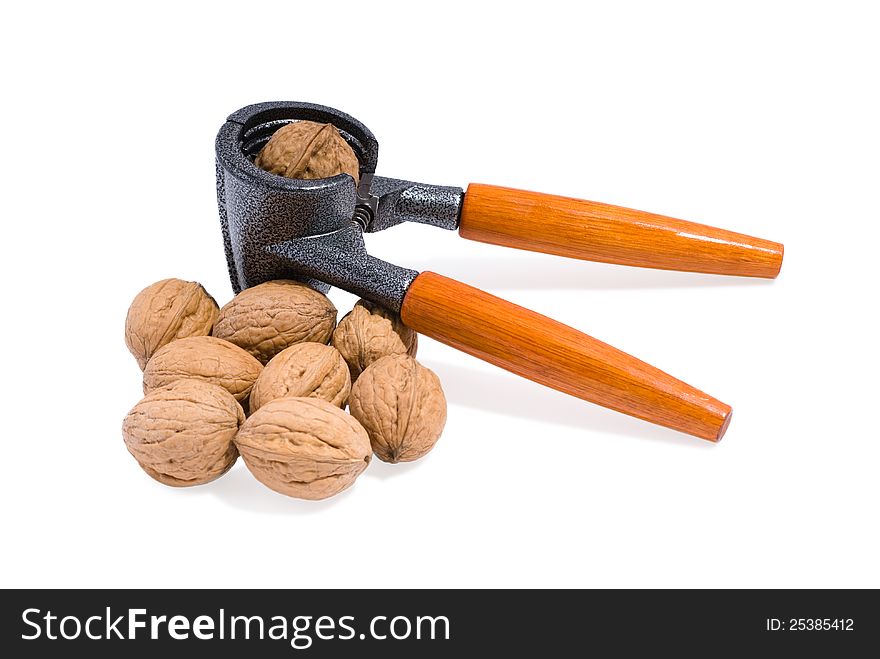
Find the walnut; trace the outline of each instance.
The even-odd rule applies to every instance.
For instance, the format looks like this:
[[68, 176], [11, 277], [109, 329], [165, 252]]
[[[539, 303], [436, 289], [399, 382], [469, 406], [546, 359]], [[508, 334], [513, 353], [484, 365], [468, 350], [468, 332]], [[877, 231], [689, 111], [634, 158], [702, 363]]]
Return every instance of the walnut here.
[[262, 366], [256, 359], [240, 348], [226, 341], [208, 336], [180, 339], [162, 348], [150, 359], [144, 371], [143, 383], [145, 393], [182, 379], [198, 379], [223, 387], [240, 402], [245, 401], [262, 370]]
[[351, 389], [351, 382], [347, 366], [341, 354], [331, 346], [309, 342], [291, 346], [274, 357], [265, 367], [257, 380], [251, 393], [250, 406], [251, 413], [272, 400], [286, 396], [319, 398], [339, 407], [344, 407]]
[[308, 121], [298, 121], [288, 124], [277, 130], [262, 149], [255, 160], [256, 166], [273, 173], [290, 178], [307, 179], [327, 178], [342, 173], [349, 174], [357, 184], [359, 177], [359, 161], [352, 148], [332, 124], [324, 124]]
[[369, 435], [373, 450], [381, 460], [392, 463], [416, 460], [430, 451], [441, 435], [446, 419], [446, 401], [437, 375], [407, 355], [391, 355], [382, 358], [367, 367], [352, 388], [349, 404], [351, 414], [363, 425]]
[[231, 468], [238, 456], [233, 440], [245, 418], [241, 407], [225, 389], [209, 383], [196, 380], [180, 380], [165, 387], [152, 391], [135, 406], [124, 419], [122, 430], [126, 446], [146, 473], [161, 483], [179, 487], [203, 484], [218, 478]]
[[244, 423], [235, 439], [236, 444], [248, 468], [257, 479], [268, 487], [285, 495], [306, 499], [325, 499], [349, 487], [367, 466], [371, 458], [370, 442], [366, 432], [352, 416], [323, 400], [314, 398], [284, 397], [265, 404]]
[[327, 344], [336, 325], [337, 309], [325, 295], [302, 283], [285, 280], [275, 280], [258, 285], [243, 291], [221, 309], [213, 331], [215, 337], [229, 341], [246, 350], [264, 364], [281, 351], [293, 344], [309, 341]]
[[372, 363], [382, 357], [393, 354], [407, 354], [413, 357], [416, 355], [418, 334], [401, 322], [399, 315], [367, 300], [360, 300], [351, 311], [340, 322], [333, 334], [331, 343], [344, 357], [349, 367], [352, 381], [356, 381], [363, 370]]
[[157, 282], [141, 291], [135, 298], [128, 311], [125, 326], [125, 343], [142, 370], [150, 358], [158, 349], [176, 339], [210, 334], [218, 315], [218, 305], [199, 283], [172, 278]]

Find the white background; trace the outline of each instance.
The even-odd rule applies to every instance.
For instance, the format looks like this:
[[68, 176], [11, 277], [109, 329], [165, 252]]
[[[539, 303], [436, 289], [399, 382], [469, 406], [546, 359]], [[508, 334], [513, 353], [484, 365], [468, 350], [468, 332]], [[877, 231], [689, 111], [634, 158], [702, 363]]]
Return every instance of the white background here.
[[[442, 3], [287, 3], [274, 3], [24, 3], [6, 4], [0, 23], [2, 118], [2, 433], [0, 583], [4, 586], [231, 586], [878, 587], [878, 269], [880, 153], [877, 16], [868, 2], [608, 3]], [[735, 417], [723, 443], [715, 446], [552, 392], [425, 339], [419, 358], [440, 376], [450, 403], [447, 429], [432, 455], [409, 466], [374, 462], [350, 491], [320, 504], [289, 499], [261, 487], [240, 464], [214, 484], [187, 490], [165, 488], [144, 475], [122, 445], [120, 421], [141, 395], [140, 371], [123, 344], [123, 321], [132, 296], [155, 280], [172, 276], [201, 281], [222, 305], [231, 298], [214, 197], [213, 140], [227, 113], [252, 102], [280, 99], [313, 101], [345, 109], [368, 125], [381, 141], [380, 174], [452, 186], [483, 182], [593, 199], [695, 220], [785, 242], [785, 265], [777, 282], [651, 271], [579, 262], [476, 244], [425, 226], [404, 226], [367, 238], [371, 251], [390, 261], [455, 277], [561, 320], [638, 356], [733, 405]], [[355, 299], [335, 289], [331, 296], [343, 315]]]

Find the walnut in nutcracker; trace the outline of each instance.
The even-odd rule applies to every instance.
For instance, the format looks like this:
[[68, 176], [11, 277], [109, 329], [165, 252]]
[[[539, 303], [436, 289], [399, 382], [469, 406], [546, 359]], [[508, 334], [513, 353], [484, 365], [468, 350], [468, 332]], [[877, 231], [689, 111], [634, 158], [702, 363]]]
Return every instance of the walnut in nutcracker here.
[[149, 361], [144, 371], [143, 382], [145, 393], [182, 379], [197, 379], [221, 386], [234, 396], [238, 402], [244, 402], [248, 397], [263, 367], [254, 357], [232, 343], [209, 336], [200, 336], [177, 340], [159, 350]]
[[373, 451], [383, 461], [392, 463], [412, 461], [422, 457], [431, 450], [441, 435], [446, 419], [446, 400], [437, 375], [407, 355], [389, 355], [378, 360], [366, 368], [353, 386], [349, 402], [350, 412], [363, 426], [369, 435]]
[[159, 281], [141, 291], [135, 298], [128, 311], [125, 324], [125, 343], [142, 369], [155, 352], [172, 341], [181, 338], [209, 335], [218, 316], [218, 304], [199, 283], [172, 278]]
[[356, 381], [365, 368], [382, 357], [394, 354], [406, 354], [415, 358], [419, 335], [401, 322], [399, 315], [381, 306], [366, 300], [360, 300], [354, 307], [340, 322], [333, 334], [331, 343], [342, 355], [349, 366], [352, 382]]
[[235, 440], [238, 449], [251, 473], [266, 486], [288, 496], [314, 500], [327, 498], [349, 487], [368, 465], [372, 454], [369, 439], [365, 430], [352, 416], [324, 400], [313, 398], [284, 397], [267, 403], [252, 415], [241, 428]]
[[254, 385], [250, 400], [250, 411], [254, 412], [270, 401], [286, 396], [319, 398], [325, 400], [338, 407], [343, 407], [348, 400], [351, 384], [348, 368], [341, 354], [333, 347], [317, 343], [310, 342], [293, 345], [274, 357], [265, 367]]
[[300, 282], [285, 280], [273, 280], [244, 290], [221, 309], [213, 330], [213, 335], [237, 345], [247, 351], [264, 364], [289, 346], [304, 342], [328, 343], [336, 324], [337, 310], [330, 300], [323, 294]]
[[124, 420], [122, 430], [126, 446], [145, 472], [156, 480], [167, 485], [182, 487], [203, 484], [218, 478], [231, 468], [238, 455], [233, 439], [245, 419], [243, 411], [232, 395], [220, 387], [200, 380], [179, 380], [169, 385], [151, 392], [132, 409]]
[[302, 120], [287, 124], [276, 131], [262, 149], [255, 160], [257, 166], [273, 173], [290, 178], [307, 179], [327, 178], [342, 173], [349, 174], [357, 184], [359, 177], [359, 160], [351, 147], [332, 124], [325, 124]]

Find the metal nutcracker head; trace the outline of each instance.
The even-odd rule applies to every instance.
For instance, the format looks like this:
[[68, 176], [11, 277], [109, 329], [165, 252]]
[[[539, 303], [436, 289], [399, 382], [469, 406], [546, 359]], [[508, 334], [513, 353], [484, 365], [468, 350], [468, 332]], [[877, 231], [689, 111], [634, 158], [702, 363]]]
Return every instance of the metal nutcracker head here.
[[368, 128], [352, 117], [332, 108], [302, 102], [270, 102], [247, 106], [230, 115], [219, 131], [216, 141], [217, 191], [228, 266], [235, 291], [269, 280], [285, 277], [297, 277], [326, 292], [328, 285], [293, 271], [287, 262], [267, 250], [269, 246], [293, 239], [330, 233], [345, 228], [353, 219], [357, 202], [357, 192], [353, 179], [344, 173], [327, 179], [303, 180], [285, 178], [265, 171], [254, 165], [254, 158], [276, 130], [290, 122], [304, 120], [333, 124], [352, 147], [360, 162], [361, 176], [369, 183], [378, 159], [378, 142]]
[[[399, 309], [406, 288], [418, 273], [377, 259], [366, 253], [362, 232], [379, 231], [408, 220], [453, 230], [457, 227], [463, 191], [455, 187], [430, 185], [374, 176], [378, 157], [378, 142], [368, 128], [349, 115], [329, 107], [299, 102], [270, 102], [248, 106], [230, 115], [219, 131], [216, 142], [217, 195], [230, 279], [235, 292], [274, 279], [299, 279], [326, 293], [332, 284], [395, 310]], [[289, 179], [263, 170], [254, 164], [254, 158], [278, 128], [299, 119], [333, 124], [352, 147], [360, 162], [359, 185], [347, 174], [316, 180]]]

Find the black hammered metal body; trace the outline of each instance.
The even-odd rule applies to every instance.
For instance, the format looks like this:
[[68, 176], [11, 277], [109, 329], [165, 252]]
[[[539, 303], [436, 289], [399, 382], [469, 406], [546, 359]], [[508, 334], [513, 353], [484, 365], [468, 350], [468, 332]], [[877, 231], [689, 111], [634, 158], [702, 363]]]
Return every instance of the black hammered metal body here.
[[[449, 229], [457, 228], [463, 192], [460, 188], [422, 184], [374, 176], [378, 155], [378, 142], [368, 128], [352, 117], [333, 108], [302, 102], [270, 102], [248, 106], [230, 115], [216, 136], [216, 169], [218, 205], [230, 278], [235, 292], [274, 279], [295, 278], [327, 293], [331, 284], [399, 311], [406, 289], [418, 273], [371, 257], [364, 247], [362, 231], [378, 231], [409, 220]], [[333, 124], [352, 147], [360, 162], [360, 187], [346, 174], [315, 180], [290, 179], [266, 172], [252, 161], [277, 128], [300, 119]]]
[[248, 106], [232, 114], [219, 131], [216, 142], [218, 204], [231, 281], [235, 292], [272, 279], [297, 277], [326, 292], [330, 288], [325, 282], [302, 277], [280, 258], [267, 251], [267, 246], [298, 237], [331, 232], [342, 228], [352, 219], [356, 198], [356, 190], [352, 178], [343, 174], [328, 179], [310, 180], [289, 179], [266, 172], [253, 164], [253, 159], [275, 131], [289, 121], [302, 119], [334, 124], [353, 148], [361, 163], [361, 171], [371, 173], [375, 168], [378, 156], [378, 142], [369, 130], [352, 117], [331, 109], [307, 103], [270, 102]]

